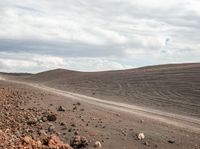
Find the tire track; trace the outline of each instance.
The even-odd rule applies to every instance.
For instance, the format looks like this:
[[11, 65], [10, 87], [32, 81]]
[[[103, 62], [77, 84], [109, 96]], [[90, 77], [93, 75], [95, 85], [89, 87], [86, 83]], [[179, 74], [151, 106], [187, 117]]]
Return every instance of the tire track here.
[[179, 115], [177, 114], [164, 112], [159, 110], [149, 109], [151, 108], [142, 107], [134, 105], [129, 105], [129, 104], [111, 101], [108, 101], [88, 96], [70, 92], [66, 91], [64, 91], [39, 84], [27, 82], [15, 81], [7, 80], [4, 78], [0, 77], [0, 80], [8, 81], [9, 82], [21, 84], [36, 88], [55, 94], [74, 100], [77, 100], [103, 108], [105, 108], [117, 111], [125, 112], [133, 115], [140, 116], [160, 122], [170, 125], [172, 125], [182, 129], [198, 133], [200, 133], [200, 119], [186, 116]]

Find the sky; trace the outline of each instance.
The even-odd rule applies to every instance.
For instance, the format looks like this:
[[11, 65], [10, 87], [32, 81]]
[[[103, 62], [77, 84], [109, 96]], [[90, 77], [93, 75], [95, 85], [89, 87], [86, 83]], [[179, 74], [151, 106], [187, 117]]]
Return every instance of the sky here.
[[9, 72], [38, 72], [51, 69], [62, 68], [81, 71], [99, 71], [134, 68], [144, 66], [171, 63], [177, 63], [200, 62], [200, 0], [103, 0], [96, 1], [94, 0], [0, 0], [0, 71]]

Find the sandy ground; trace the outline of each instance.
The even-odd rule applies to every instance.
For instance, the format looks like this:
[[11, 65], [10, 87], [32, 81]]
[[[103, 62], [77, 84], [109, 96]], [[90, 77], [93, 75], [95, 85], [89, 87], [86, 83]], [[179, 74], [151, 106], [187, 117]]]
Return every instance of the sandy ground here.
[[[183, 116], [183, 118], [178, 116], [173, 117], [163, 115], [164, 113], [159, 114], [153, 113], [147, 113], [143, 110], [134, 109], [121, 110], [127, 107], [123, 107], [119, 108], [119, 105], [115, 105], [107, 103], [103, 103], [103, 107], [93, 103], [92, 101], [80, 100], [84, 96], [75, 96], [65, 92], [39, 86], [20, 84], [8, 82], [4, 80], [0, 80], [0, 88], [9, 88], [13, 90], [22, 91], [27, 93], [26, 95], [22, 94], [22, 96], [28, 100], [24, 106], [26, 109], [35, 107], [50, 110], [57, 114], [58, 119], [53, 123], [57, 133], [63, 141], [69, 144], [70, 138], [74, 136], [74, 132], [77, 131], [83, 136], [85, 136], [91, 142], [87, 148], [93, 148], [94, 142], [99, 140], [102, 144], [103, 148], [108, 149], [146, 149], [150, 148], [169, 149], [199, 149], [200, 147], [199, 119], [191, 119]], [[138, 140], [137, 135], [142, 132], [146, 135], [144, 140]], [[65, 112], [56, 111], [59, 106], [63, 106], [66, 110]], [[66, 127], [64, 129], [59, 123], [66, 123]], [[157, 117], [167, 119], [168, 122], [160, 120]], [[77, 102], [81, 102], [79, 106], [74, 106]], [[169, 143], [170, 140], [176, 142], [172, 143]], [[174, 125], [175, 121], [178, 125]], [[118, 107], [116, 108], [110, 108], [112, 107]], [[155, 116], [157, 118], [151, 118]]]
[[142, 68], [119, 71], [91, 72], [78, 72], [60, 69], [44, 72], [37, 74], [31, 75], [25, 78], [26, 81], [38, 83], [64, 91], [68, 91], [98, 98], [109, 101], [122, 102], [122, 103], [133, 104], [139, 106], [143, 106], [164, 111], [192, 117], [200, 118], [200, 78], [199, 80], [200, 72], [200, 62], [195, 64], [188, 64], [166, 65], [147, 67]]

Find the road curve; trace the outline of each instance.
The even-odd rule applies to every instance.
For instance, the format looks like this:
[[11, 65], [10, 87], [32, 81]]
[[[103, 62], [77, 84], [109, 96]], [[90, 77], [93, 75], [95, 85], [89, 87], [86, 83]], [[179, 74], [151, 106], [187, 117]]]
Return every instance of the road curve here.
[[140, 116], [158, 121], [169, 125], [173, 125], [177, 127], [182, 128], [186, 130], [195, 132], [200, 134], [200, 119], [171, 113], [164, 112], [159, 110], [156, 110], [144, 107], [133, 105], [129, 105], [129, 104], [111, 101], [104, 100], [97, 98], [91, 97], [84, 95], [79, 94], [61, 90], [42, 85], [43, 84], [38, 84], [34, 83], [9, 80], [5, 78], [0, 76], [0, 80], [2, 80], [14, 83], [21, 84], [40, 89], [48, 92], [66, 97], [70, 99], [77, 100], [84, 102], [104, 108], [111, 109], [117, 111], [125, 112], [133, 115]]

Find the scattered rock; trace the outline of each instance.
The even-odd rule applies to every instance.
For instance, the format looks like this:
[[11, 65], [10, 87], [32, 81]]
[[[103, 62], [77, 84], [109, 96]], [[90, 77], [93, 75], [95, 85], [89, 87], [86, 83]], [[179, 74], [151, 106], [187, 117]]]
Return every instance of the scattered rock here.
[[119, 117], [120, 117], [120, 116], [119, 112], [118, 114], [115, 115]]
[[48, 131], [49, 132], [55, 132], [55, 126], [51, 125], [53, 126], [49, 126]]
[[72, 132], [72, 128], [69, 128], [68, 132]]
[[47, 117], [45, 115], [43, 118], [42, 116], [42, 121], [45, 122], [47, 121]]
[[0, 130], [0, 147], [3, 146], [1, 147], [6, 147], [8, 144], [8, 139], [6, 135], [3, 131]]
[[74, 106], [73, 109], [73, 111], [77, 110], [77, 106]]
[[47, 120], [50, 121], [56, 121], [57, 119], [56, 115], [54, 114], [50, 114], [47, 116]]
[[[0, 149], [1, 147], [6, 148], [13, 148], [34, 149], [43, 148], [60, 149], [73, 149], [70, 145], [63, 143], [57, 136], [53, 135], [49, 137], [50, 136], [45, 137], [40, 140], [38, 140], [38, 138], [34, 139], [33, 139], [29, 136], [20, 137], [18, 138], [11, 134], [12, 133], [8, 131], [5, 133], [0, 130]], [[35, 140], [37, 139], [37, 141]]]
[[144, 123], [144, 120], [140, 120], [140, 123]]
[[52, 136], [49, 141], [48, 144], [49, 148], [56, 149], [74, 149], [72, 147], [67, 144], [64, 144], [58, 137], [54, 136]]
[[25, 136], [22, 141], [27, 144], [31, 144], [32, 143], [32, 139], [28, 136]]
[[98, 141], [96, 141], [94, 145], [94, 147], [99, 149], [103, 147], [102, 146], [100, 142]]
[[53, 123], [49, 123], [51, 122], [47, 123], [49, 126], [53, 126]]
[[73, 149], [77, 149], [86, 148], [84, 147], [88, 146], [88, 144], [89, 144], [87, 139], [84, 137], [78, 136], [74, 136], [70, 142], [70, 146], [71, 145]]
[[80, 106], [82, 104], [79, 102], [77, 102], [77, 105]]
[[47, 132], [46, 134], [45, 130], [41, 129], [43, 130], [39, 130], [38, 134], [42, 136], [47, 136]]
[[76, 127], [76, 124], [72, 123], [74, 124], [71, 124], [72, 127]]
[[76, 131], [75, 130], [74, 135], [79, 135], [79, 133], [80, 132]]
[[175, 140], [174, 139], [170, 139], [169, 141], [168, 139], [168, 143], [174, 144], [175, 142]]
[[144, 142], [145, 147], [146, 146], [149, 146], [149, 143], [148, 142]]
[[42, 143], [39, 139], [37, 142], [38, 148], [41, 148], [42, 147]]
[[139, 140], [143, 140], [145, 137], [144, 133], [139, 133], [137, 136], [137, 137]]
[[62, 122], [59, 124], [62, 126], [66, 126], [66, 123]]
[[65, 110], [66, 109], [62, 106], [59, 106], [58, 111], [60, 111], [64, 112]]
[[26, 123], [29, 125], [34, 125], [38, 122], [35, 120], [30, 120]]

